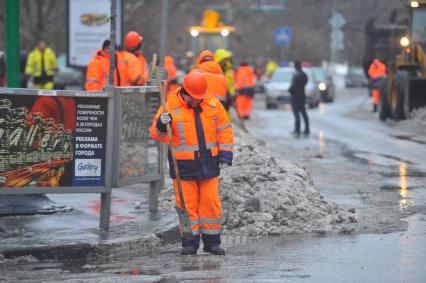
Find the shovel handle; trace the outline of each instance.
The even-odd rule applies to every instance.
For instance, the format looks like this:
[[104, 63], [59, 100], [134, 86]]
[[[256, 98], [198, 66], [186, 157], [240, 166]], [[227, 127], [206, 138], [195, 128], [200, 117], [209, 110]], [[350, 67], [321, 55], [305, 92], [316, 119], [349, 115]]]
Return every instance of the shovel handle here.
[[[165, 126], [167, 127], [167, 131], [169, 142], [169, 148], [171, 153], [173, 165], [177, 183], [179, 196], [182, 208], [186, 211], [185, 203], [182, 188], [181, 180], [179, 171], [176, 159], [175, 150], [172, 140], [172, 131], [170, 126], [170, 122]], [[158, 67], [156, 70], [157, 81], [159, 89], [160, 99], [162, 107], [164, 112], [167, 112], [164, 96], [163, 87], [161, 83], [161, 80], [160, 71]]]
[[156, 68], [158, 58], [157, 60], [157, 55], [158, 54], [154, 53], [152, 59], [149, 72], [148, 73], [146, 83], [150, 80], [151, 80], [154, 74], [154, 71]]

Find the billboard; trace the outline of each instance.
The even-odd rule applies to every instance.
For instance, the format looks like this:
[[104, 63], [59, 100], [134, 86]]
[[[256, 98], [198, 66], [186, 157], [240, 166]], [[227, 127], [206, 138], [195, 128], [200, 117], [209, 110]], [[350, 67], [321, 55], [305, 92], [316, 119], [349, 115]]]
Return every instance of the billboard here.
[[105, 186], [105, 163], [108, 98], [57, 96], [50, 96], [14, 95], [2, 94], [0, 101], [0, 188], [15, 187], [72, 187]]
[[[110, 28], [111, 0], [68, 0], [68, 44], [67, 61], [69, 66], [76, 67], [86, 67], [92, 58], [96, 51], [100, 49], [104, 40], [110, 38]], [[118, 2], [117, 9], [116, 31], [117, 37], [117, 43], [121, 43], [121, 31], [122, 9], [121, 0], [112, 0]]]
[[141, 95], [140, 93], [129, 93], [122, 96], [121, 130], [120, 153], [119, 178], [121, 182], [133, 178], [139, 178], [149, 174], [158, 174], [160, 169], [158, 163], [159, 159], [158, 143], [151, 138], [149, 132], [149, 126], [160, 104], [158, 93], [145, 93]]

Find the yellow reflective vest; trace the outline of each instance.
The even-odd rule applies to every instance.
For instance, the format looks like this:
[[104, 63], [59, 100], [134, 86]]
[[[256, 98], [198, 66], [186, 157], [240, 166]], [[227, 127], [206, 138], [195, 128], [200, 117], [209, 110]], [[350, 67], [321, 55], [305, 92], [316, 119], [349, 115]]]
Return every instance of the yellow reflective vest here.
[[38, 77], [42, 75], [42, 58], [43, 56], [44, 62], [44, 69], [47, 76], [54, 76], [54, 71], [58, 68], [57, 65], [56, 56], [54, 52], [49, 48], [45, 49], [42, 56], [42, 52], [36, 47], [29, 55], [27, 61], [25, 72], [30, 75], [34, 77]]

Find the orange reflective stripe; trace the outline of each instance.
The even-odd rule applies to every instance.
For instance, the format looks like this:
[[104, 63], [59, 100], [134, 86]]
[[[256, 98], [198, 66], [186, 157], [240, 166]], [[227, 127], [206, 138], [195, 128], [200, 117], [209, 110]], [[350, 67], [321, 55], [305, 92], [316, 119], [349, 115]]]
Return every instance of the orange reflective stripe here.
[[199, 218], [199, 222], [201, 222], [203, 224], [221, 224], [221, 218]]
[[179, 141], [180, 145], [184, 145], [186, 144], [185, 140], [186, 142], [185, 136], [183, 122], [177, 122], [178, 132], [179, 137]]
[[232, 125], [230, 124], [226, 124], [224, 125], [223, 125], [217, 128], [217, 131], [221, 131], [227, 128], [232, 128]]
[[219, 149], [222, 150], [220, 149], [225, 149], [232, 150], [233, 148], [233, 144], [219, 144]]
[[202, 228], [201, 229], [201, 233], [209, 235], [214, 235], [219, 234], [221, 233], [221, 229], [213, 230], [209, 230]]

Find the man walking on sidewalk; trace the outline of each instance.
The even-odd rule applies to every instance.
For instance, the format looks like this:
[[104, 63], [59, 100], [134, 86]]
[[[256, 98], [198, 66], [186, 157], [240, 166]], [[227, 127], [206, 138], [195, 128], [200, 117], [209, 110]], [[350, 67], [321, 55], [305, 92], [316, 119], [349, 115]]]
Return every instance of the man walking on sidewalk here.
[[[200, 234], [204, 245], [203, 250], [216, 255], [225, 255], [225, 251], [220, 246], [221, 219], [222, 215], [221, 203], [219, 195], [219, 179], [220, 169], [232, 164], [233, 131], [227, 113], [219, 100], [206, 92], [207, 88], [206, 80], [200, 71], [194, 70], [183, 78], [182, 86], [169, 96], [166, 105], [167, 112], [161, 106], [154, 118], [150, 130], [151, 135], [154, 139], [168, 144], [167, 125], [169, 123], [172, 130], [172, 142], [174, 146], [178, 169], [180, 176], [185, 206], [188, 212], [191, 224], [193, 239], [182, 238], [182, 254], [196, 254], [200, 244]], [[179, 196], [176, 175], [172, 162], [171, 152], [169, 152], [170, 175], [173, 180], [177, 207], [182, 208]]]
[[305, 87], [308, 81], [307, 75], [303, 72], [300, 61], [294, 61], [295, 74], [293, 76], [291, 85], [289, 91], [291, 95], [291, 100], [292, 110], [295, 117], [295, 127], [293, 133], [295, 137], [300, 137], [300, 114], [301, 112], [304, 122], [305, 126], [304, 135], [309, 135], [310, 131], [309, 126], [309, 121], [307, 113], [305, 108], [306, 100]]

